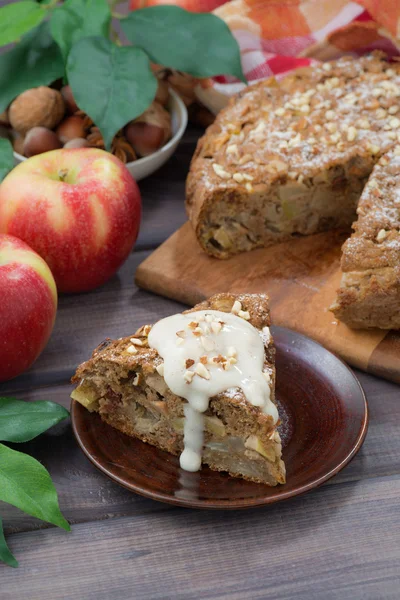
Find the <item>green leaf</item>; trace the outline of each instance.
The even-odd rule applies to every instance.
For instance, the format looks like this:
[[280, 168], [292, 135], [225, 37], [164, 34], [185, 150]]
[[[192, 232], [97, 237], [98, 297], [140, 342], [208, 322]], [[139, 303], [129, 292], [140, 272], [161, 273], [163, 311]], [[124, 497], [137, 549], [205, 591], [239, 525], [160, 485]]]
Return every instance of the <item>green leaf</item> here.
[[60, 47], [65, 62], [66, 61], [71, 47], [81, 38], [92, 36], [101, 36], [108, 37], [111, 18], [111, 12], [106, 0], [68, 0], [55, 10], [51, 18], [50, 26], [53, 37]]
[[94, 122], [100, 129], [107, 149], [109, 149], [113, 138], [119, 129], [144, 112], [154, 98], [157, 90], [157, 81], [150, 68], [149, 60], [145, 53], [139, 48], [117, 46], [106, 39], [98, 37], [83, 38], [73, 46], [68, 57], [67, 68], [68, 81], [71, 86], [75, 100], [80, 109], [87, 113]]
[[17, 561], [9, 549], [5, 539], [2, 523], [2, 520], [0, 516], [0, 561], [5, 563], [14, 568], [18, 567], [18, 563]]
[[70, 526], [61, 513], [59, 508], [56, 490], [48, 472], [43, 465], [29, 455], [11, 449], [0, 443], [0, 500], [13, 505], [25, 512], [40, 519], [58, 526], [68, 531], [70, 530]]
[[14, 166], [14, 162], [13, 149], [11, 144], [9, 140], [5, 138], [0, 138], [0, 183], [7, 174]]
[[22, 38], [21, 42], [9, 51], [0, 55], [0, 112], [6, 109], [9, 103], [18, 95], [27, 89], [49, 84], [64, 75], [64, 64], [58, 47], [49, 33], [48, 23], [46, 21]]
[[239, 46], [225, 22], [213, 14], [189, 12], [177, 6], [154, 6], [133, 11], [124, 19], [120, 20], [122, 29], [128, 39], [134, 44], [144, 49], [152, 61], [161, 65], [183, 71], [197, 77], [210, 77], [216, 75], [233, 75], [246, 83], [246, 79], [242, 71]]
[[14, 398], [0, 397], [0, 440], [10, 442], [25, 442], [34, 438], [69, 416], [69, 412], [65, 408], [58, 404], [48, 401], [43, 401], [25, 402]]
[[7, 5], [0, 9], [0, 47], [18, 40], [23, 35], [39, 24], [45, 16], [46, 12], [39, 4], [31, 0], [27, 0]]

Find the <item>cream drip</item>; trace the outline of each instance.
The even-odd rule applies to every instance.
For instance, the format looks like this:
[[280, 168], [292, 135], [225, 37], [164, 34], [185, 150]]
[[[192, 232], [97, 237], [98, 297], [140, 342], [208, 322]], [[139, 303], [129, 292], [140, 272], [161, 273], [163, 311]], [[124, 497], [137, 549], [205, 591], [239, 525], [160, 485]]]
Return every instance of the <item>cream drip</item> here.
[[151, 330], [148, 337], [149, 346], [155, 349], [164, 361], [163, 376], [167, 385], [173, 393], [186, 399], [184, 433], [184, 449], [180, 458], [181, 468], [188, 471], [196, 471], [200, 469], [204, 434], [204, 413], [208, 407], [210, 398], [230, 388], [240, 388], [249, 402], [271, 416], [276, 424], [279, 413], [270, 398], [269, 373], [263, 372], [264, 360], [264, 340], [269, 338], [269, 329], [265, 328], [260, 332], [244, 319], [231, 313], [212, 310], [206, 310], [170, 316], [156, 323]]

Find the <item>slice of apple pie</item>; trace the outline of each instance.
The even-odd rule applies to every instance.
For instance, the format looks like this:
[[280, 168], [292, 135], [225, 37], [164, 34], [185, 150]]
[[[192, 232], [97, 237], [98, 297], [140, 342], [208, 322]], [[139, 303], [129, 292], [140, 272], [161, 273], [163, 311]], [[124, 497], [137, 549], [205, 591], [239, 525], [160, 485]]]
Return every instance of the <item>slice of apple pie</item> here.
[[216, 471], [227, 471], [233, 476], [272, 485], [285, 482], [285, 467], [281, 457], [281, 441], [277, 428], [279, 421], [274, 395], [275, 381], [274, 348], [269, 329], [270, 321], [267, 295], [218, 294], [188, 311], [164, 319], [152, 326], [143, 326], [133, 336], [114, 341], [107, 340], [95, 350], [91, 359], [79, 366], [72, 381], [78, 384], [71, 397], [91, 411], [97, 411], [103, 420], [120, 431], [180, 457], [180, 466], [187, 471], [197, 471], [203, 462]]

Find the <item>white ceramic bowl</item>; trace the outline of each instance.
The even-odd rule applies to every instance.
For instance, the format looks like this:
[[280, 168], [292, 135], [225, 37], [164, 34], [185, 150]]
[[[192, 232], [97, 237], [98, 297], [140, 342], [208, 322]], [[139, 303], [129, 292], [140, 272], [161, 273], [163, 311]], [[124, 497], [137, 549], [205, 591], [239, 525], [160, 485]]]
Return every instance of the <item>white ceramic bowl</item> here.
[[[172, 156], [179, 142], [182, 137], [187, 125], [188, 117], [186, 106], [176, 92], [170, 89], [170, 96], [167, 107], [171, 115], [172, 138], [161, 148], [153, 154], [125, 164], [136, 181], [143, 179], [157, 170]], [[16, 165], [27, 158], [14, 151]]]

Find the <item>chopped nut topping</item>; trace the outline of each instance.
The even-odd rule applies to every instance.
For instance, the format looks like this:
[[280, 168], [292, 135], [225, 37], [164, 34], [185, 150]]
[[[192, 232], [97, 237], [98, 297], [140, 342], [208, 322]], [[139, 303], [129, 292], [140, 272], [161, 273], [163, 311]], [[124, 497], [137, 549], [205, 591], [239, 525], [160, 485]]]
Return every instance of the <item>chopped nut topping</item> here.
[[298, 131], [297, 135], [289, 140], [288, 145], [289, 147], [293, 147], [301, 143], [301, 135]]
[[254, 178], [250, 174], [244, 173], [243, 174], [244, 179], [248, 181], [252, 181]]
[[217, 363], [218, 364], [222, 363], [226, 361], [225, 357], [221, 356], [223, 355], [219, 355], [217, 356], [216, 356], [211, 359], [213, 363]]
[[241, 183], [244, 181], [244, 176], [240, 173], [238, 172], [233, 174], [233, 178], [236, 182]]
[[188, 369], [192, 366], [194, 365], [195, 361], [192, 359], [187, 359], [185, 363], [186, 369]]
[[191, 322], [186, 326], [191, 329], [196, 329], [198, 327], [199, 323], [194, 321]]
[[327, 63], [323, 63], [322, 65], [322, 69], [326, 71], [331, 71], [332, 69], [332, 67], [330, 63], [328, 61]]
[[231, 174], [224, 170], [222, 166], [216, 163], [213, 163], [212, 166], [214, 171], [216, 175], [223, 179], [227, 179], [226, 180], [231, 178]]
[[345, 102], [351, 105], [353, 105], [357, 102], [357, 98], [354, 92], [351, 92], [344, 97]]
[[383, 95], [385, 95], [385, 90], [382, 88], [374, 88], [371, 93], [372, 93], [373, 96], [377, 98]]
[[330, 133], [334, 133], [337, 131], [337, 127], [336, 123], [330, 122], [328, 122], [324, 124], [324, 126]]
[[347, 140], [350, 142], [355, 140], [358, 134], [358, 133], [355, 127], [351, 126], [350, 126], [347, 131]]
[[147, 337], [149, 334], [152, 328], [151, 325], [145, 325], [143, 329], [143, 335]]
[[162, 376], [164, 376], [164, 363], [162, 363], [157, 366], [156, 367], [156, 371]]
[[285, 113], [285, 109], [281, 107], [275, 110], [275, 115], [279, 116], [283, 116]]
[[226, 153], [229, 154], [233, 154], [238, 152], [238, 146], [235, 144], [231, 144], [227, 146]]
[[370, 129], [371, 126], [368, 120], [363, 118], [362, 119], [358, 119], [356, 123], [357, 126], [362, 129]]
[[395, 105], [392, 106], [388, 109], [388, 113], [391, 115], [393, 115], [397, 113], [399, 109], [399, 106]]
[[253, 159], [251, 155], [249, 154], [245, 154], [239, 159], [238, 163], [239, 165], [243, 165], [244, 164], [252, 161]]
[[244, 319], [245, 320], [250, 320], [250, 313], [247, 311], [240, 310], [238, 314], [238, 316]]
[[378, 108], [375, 113], [375, 114], [378, 119], [383, 119], [387, 116], [387, 112], [386, 110], [382, 108]]
[[184, 373], [183, 377], [189, 385], [189, 382], [190, 384], [193, 378], [195, 373], [192, 371], [188, 371], [188, 370]]
[[133, 345], [129, 345], [126, 349], [127, 352], [131, 354], [136, 354], [138, 352], [137, 348]]
[[210, 378], [211, 377], [209, 372], [205, 366], [200, 362], [196, 364], [195, 372], [196, 374], [205, 379], [209, 380]]
[[253, 133], [259, 133], [265, 130], [266, 127], [266, 123], [264, 121], [260, 121], [253, 131]]
[[217, 335], [220, 332], [222, 328], [222, 326], [221, 322], [213, 321], [211, 324], [211, 328], [213, 333]]
[[264, 378], [266, 379], [267, 383], [270, 383], [271, 379], [271, 377], [269, 373], [264, 371], [263, 370], [263, 374], [262, 372]]
[[251, 182], [250, 184], [249, 182], [245, 184], [245, 187], [248, 192], [252, 192], [254, 188], [253, 187], [251, 184]]
[[208, 357], [206, 355], [202, 355], [204, 356], [201, 356], [199, 360], [201, 361], [199, 362], [205, 365], [208, 363]]
[[328, 110], [325, 114], [325, 118], [328, 120], [333, 120], [335, 118], [335, 114], [333, 110]]
[[387, 237], [388, 233], [385, 229], [381, 229], [378, 233], [376, 237], [376, 241], [378, 242], [382, 242]]
[[400, 119], [396, 118], [398, 117], [394, 117], [389, 120], [389, 126], [390, 124], [391, 128], [396, 129], [400, 126]]
[[142, 378], [140, 374], [138, 373], [137, 373], [132, 382], [133, 385], [136, 386], [140, 385]]
[[176, 332], [176, 335], [181, 338], [185, 338], [186, 336], [186, 332], [183, 330], [181, 330]]
[[236, 300], [235, 301], [231, 309], [231, 313], [236, 314], [238, 314], [242, 309], [242, 305], [240, 301]]
[[204, 336], [203, 335], [200, 339], [200, 341], [204, 349], [208, 352], [213, 350], [214, 348], [214, 343], [211, 339]]
[[143, 341], [137, 338], [130, 338], [131, 343], [135, 345], [142, 346], [143, 346]]

